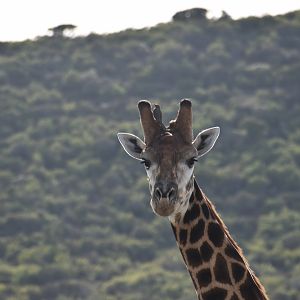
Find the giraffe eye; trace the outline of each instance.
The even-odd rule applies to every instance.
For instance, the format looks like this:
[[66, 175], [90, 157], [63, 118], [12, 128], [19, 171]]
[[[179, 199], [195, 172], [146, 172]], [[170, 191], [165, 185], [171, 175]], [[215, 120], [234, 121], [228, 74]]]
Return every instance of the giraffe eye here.
[[146, 159], [142, 159], [141, 163], [144, 164], [146, 169], [148, 170], [150, 168], [151, 164], [151, 162], [150, 161]]
[[186, 162], [189, 168], [191, 168], [195, 165], [193, 164], [198, 160], [194, 157], [189, 159], [186, 161]]

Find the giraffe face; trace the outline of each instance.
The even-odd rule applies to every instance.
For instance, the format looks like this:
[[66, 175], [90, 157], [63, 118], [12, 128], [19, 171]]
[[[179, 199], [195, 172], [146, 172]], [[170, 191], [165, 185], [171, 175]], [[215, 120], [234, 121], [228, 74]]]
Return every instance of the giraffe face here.
[[144, 163], [148, 179], [151, 198], [150, 204], [153, 210], [157, 215], [164, 216], [173, 216], [187, 209], [188, 204], [188, 200], [191, 194], [193, 185], [193, 177], [194, 165], [197, 155], [197, 149], [192, 145], [186, 145], [182, 143], [174, 136], [170, 134], [165, 134], [157, 139], [152, 145], [151, 147], [147, 147], [142, 151], [141, 156], [142, 162]]
[[178, 213], [184, 214], [188, 206], [188, 201], [193, 190], [193, 178], [194, 164], [197, 159], [207, 153], [213, 146], [219, 134], [219, 127], [213, 127], [200, 132], [192, 143], [187, 143], [177, 135], [174, 135], [168, 132], [158, 136], [154, 139], [150, 145], [146, 145], [143, 141], [134, 135], [127, 133], [119, 133], [118, 138], [124, 149], [131, 157], [141, 161], [145, 166], [148, 179], [151, 198], [150, 204], [154, 212], [158, 215], [163, 216], [167, 216], [171, 219], [174, 219]]

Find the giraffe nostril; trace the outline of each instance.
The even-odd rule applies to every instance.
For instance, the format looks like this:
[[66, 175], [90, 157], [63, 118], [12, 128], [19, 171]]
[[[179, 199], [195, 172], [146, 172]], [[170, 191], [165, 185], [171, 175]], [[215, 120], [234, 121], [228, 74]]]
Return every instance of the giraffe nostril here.
[[156, 188], [155, 191], [155, 196], [159, 201], [161, 199], [162, 195], [162, 194], [159, 188]]
[[168, 193], [168, 197], [169, 199], [173, 197], [171, 196], [174, 196], [175, 192], [173, 188], [172, 187]]
[[169, 200], [173, 200], [176, 196], [176, 193], [174, 188], [171, 188], [169, 192], [168, 191], [168, 196]]

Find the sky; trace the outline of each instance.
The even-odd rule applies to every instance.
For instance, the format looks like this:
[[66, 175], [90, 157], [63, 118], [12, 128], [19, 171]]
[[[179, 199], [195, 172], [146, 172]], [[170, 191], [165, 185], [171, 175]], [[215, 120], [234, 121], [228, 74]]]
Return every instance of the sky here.
[[140, 0], [0, 0], [0, 41], [19, 41], [27, 39], [31, 39], [49, 34], [49, 28], [62, 24], [72, 24], [77, 26], [75, 33], [77, 35], [86, 35], [92, 32], [101, 34], [116, 32], [130, 28], [134, 28], [138, 29], [146, 27], [152, 27], [159, 23], [169, 22], [174, 14], [179, 11], [196, 7], [206, 8], [209, 12], [208, 17], [219, 17], [223, 9], [235, 19], [252, 15], [258, 16], [283, 14], [291, 11], [300, 9], [300, 0], [198, 0], [152, 0], [148, 1]]

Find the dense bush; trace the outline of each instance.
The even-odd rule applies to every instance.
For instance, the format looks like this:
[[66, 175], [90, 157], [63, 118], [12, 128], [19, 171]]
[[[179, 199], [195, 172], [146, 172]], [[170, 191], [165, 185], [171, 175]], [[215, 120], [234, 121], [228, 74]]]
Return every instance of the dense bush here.
[[151, 211], [146, 178], [142, 167], [124, 154], [116, 138], [117, 131], [127, 131], [141, 135], [136, 104], [137, 100], [146, 98], [162, 104], [165, 122], [175, 117], [178, 100], [185, 97], [193, 100], [195, 133], [203, 128], [217, 125], [221, 126], [221, 136], [213, 151], [199, 162], [195, 172], [200, 185], [215, 204], [233, 235], [240, 244], [274, 300], [299, 300], [300, 264], [299, 230], [300, 226], [299, 202], [300, 188], [300, 84], [300, 11], [276, 17], [250, 18], [234, 21], [229, 16], [216, 20], [191, 18], [160, 25], [149, 29], [124, 31], [117, 34], [99, 36], [94, 34], [82, 38], [42, 37], [36, 40], [17, 43], [0, 43], [0, 298], [10, 300], [131, 299], [196, 299], [189, 276], [184, 268], [167, 220], [154, 216]]

